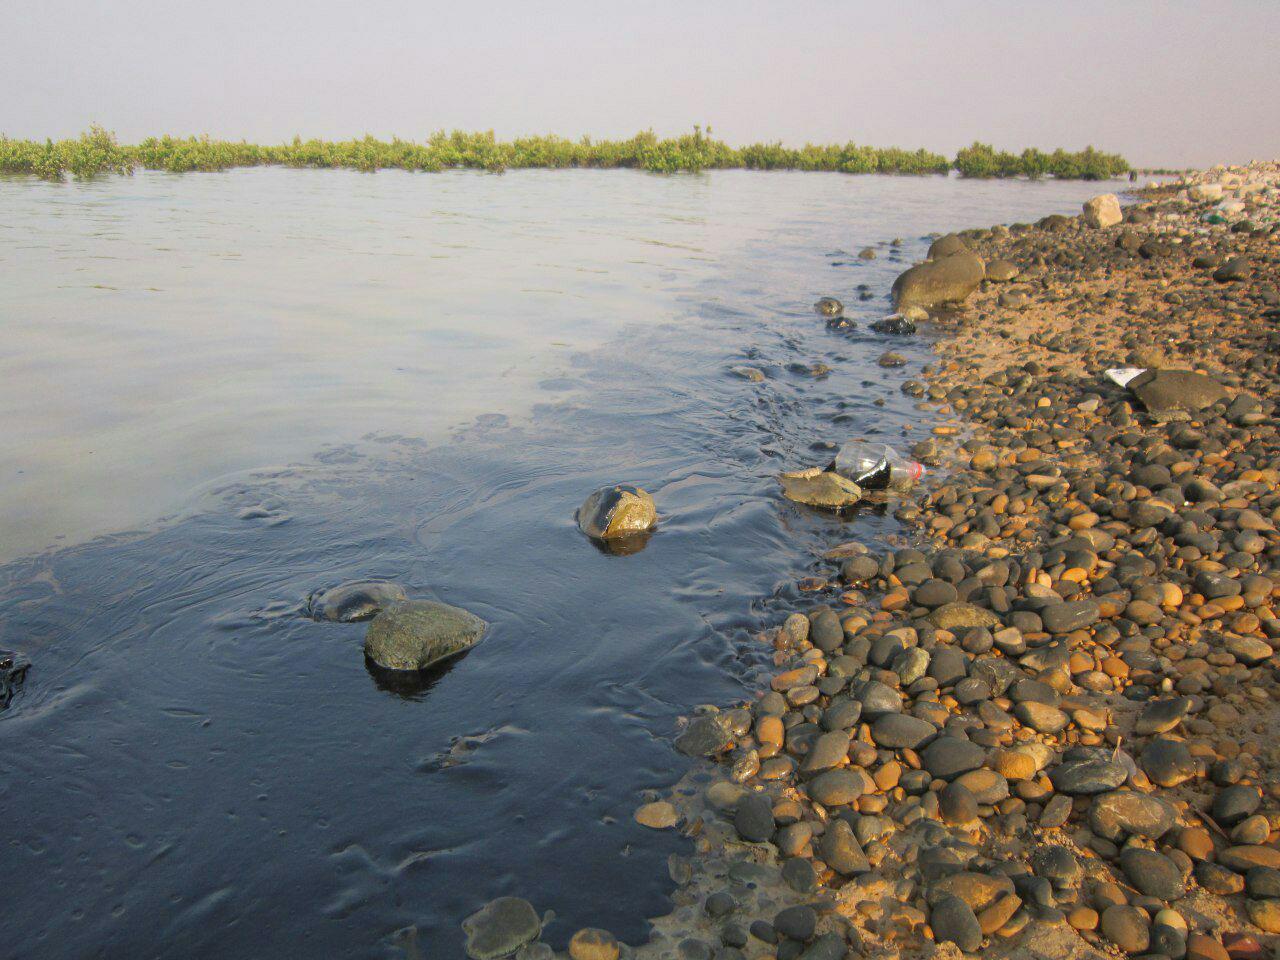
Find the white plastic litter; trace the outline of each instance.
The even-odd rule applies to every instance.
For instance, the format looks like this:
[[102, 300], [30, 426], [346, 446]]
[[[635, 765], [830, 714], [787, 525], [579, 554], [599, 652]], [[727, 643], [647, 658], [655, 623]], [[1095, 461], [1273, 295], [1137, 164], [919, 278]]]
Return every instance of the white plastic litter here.
[[1109, 369], [1105, 371], [1105, 376], [1120, 387], [1126, 387], [1132, 380], [1145, 371], [1145, 368], [1126, 367]]

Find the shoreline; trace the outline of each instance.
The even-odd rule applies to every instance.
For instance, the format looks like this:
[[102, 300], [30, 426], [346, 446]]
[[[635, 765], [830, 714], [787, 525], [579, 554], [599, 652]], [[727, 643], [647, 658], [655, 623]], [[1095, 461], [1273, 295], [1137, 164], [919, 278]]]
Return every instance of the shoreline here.
[[[1280, 712], [1274, 660], [1280, 637], [1274, 597], [1280, 596], [1280, 439], [1274, 422], [1280, 311], [1276, 288], [1280, 164], [1190, 174], [1183, 188], [1155, 190], [1124, 210], [1124, 223], [1102, 227], [1063, 217], [958, 235], [983, 261], [1008, 260], [1021, 269], [1010, 282], [986, 282], [958, 311], [938, 316], [937, 362], [901, 388], [931, 412], [932, 432], [911, 453], [946, 470], [896, 506], [918, 547], [878, 554], [860, 543], [834, 544], [817, 568], [830, 587], [765, 634], [779, 671], [754, 702], [698, 712], [677, 739], [683, 752], [712, 758], [636, 813], [641, 823], [692, 837], [696, 853], [671, 862], [674, 911], [654, 920], [650, 943], [627, 948], [602, 931], [581, 931], [569, 945], [573, 960], [610, 960], [614, 957], [824, 960], [864, 956], [1164, 956], [1174, 960], [1264, 960], [1280, 932], [1280, 752], [1268, 741]], [[1115, 366], [1204, 371], [1205, 375], [1132, 393], [1101, 375]], [[531, 942], [514, 954], [527, 960], [561, 955]]]

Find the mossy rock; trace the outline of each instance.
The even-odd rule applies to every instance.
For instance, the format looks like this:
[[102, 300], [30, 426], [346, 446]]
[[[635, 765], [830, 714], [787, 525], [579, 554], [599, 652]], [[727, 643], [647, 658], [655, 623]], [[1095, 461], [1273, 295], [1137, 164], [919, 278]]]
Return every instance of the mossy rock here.
[[468, 650], [480, 640], [487, 628], [485, 621], [467, 611], [447, 604], [431, 601], [412, 600], [395, 603], [387, 607], [372, 620], [366, 632], [364, 650], [369, 659], [386, 670], [421, 671], [434, 664]]

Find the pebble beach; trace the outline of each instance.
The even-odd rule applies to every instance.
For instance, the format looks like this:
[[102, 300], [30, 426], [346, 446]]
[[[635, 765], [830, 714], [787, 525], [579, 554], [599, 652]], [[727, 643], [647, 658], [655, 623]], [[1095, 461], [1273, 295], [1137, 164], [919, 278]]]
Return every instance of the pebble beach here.
[[920, 402], [921, 426], [902, 448], [931, 468], [924, 482], [888, 505], [911, 533], [903, 544], [849, 540], [850, 527], [832, 523], [832, 543], [805, 574], [807, 602], [757, 637], [777, 666], [769, 686], [747, 702], [701, 706], [675, 734], [674, 748], [700, 761], [678, 785], [637, 805], [638, 823], [691, 837], [694, 853], [670, 860], [674, 907], [643, 944], [621, 944], [607, 930], [579, 930], [563, 955], [541, 941], [536, 896], [496, 900], [464, 923], [471, 957], [840, 960], [847, 957], [1159, 957], [1171, 960], [1265, 960], [1280, 935], [1280, 754], [1273, 733], [1280, 715], [1275, 652], [1280, 642], [1280, 438], [1275, 421], [1280, 343], [1280, 163], [1205, 170], [1124, 196], [1091, 200], [1079, 216], [967, 230], [935, 241], [933, 263], [959, 256], [982, 262], [980, 278], [906, 319], [937, 328], [937, 360], [900, 389]]

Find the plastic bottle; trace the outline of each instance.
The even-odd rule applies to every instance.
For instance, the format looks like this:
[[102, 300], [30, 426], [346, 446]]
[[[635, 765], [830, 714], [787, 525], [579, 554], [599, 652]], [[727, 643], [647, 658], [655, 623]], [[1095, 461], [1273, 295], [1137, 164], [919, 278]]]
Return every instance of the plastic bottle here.
[[904, 458], [889, 446], [861, 441], [851, 441], [841, 446], [833, 463], [835, 472], [853, 481], [866, 490], [887, 490], [904, 492], [912, 487], [926, 472], [922, 464]]

